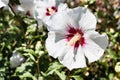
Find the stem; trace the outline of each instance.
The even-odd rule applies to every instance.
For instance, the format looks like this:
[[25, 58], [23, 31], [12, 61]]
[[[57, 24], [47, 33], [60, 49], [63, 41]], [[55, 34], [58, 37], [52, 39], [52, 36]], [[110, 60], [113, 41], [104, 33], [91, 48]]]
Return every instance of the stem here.
[[36, 62], [37, 68], [37, 80], [38, 80], [40, 72], [39, 63], [40, 57], [42, 56], [39, 56]]
[[11, 5], [9, 4], [8, 3], [9, 8], [10, 6], [11, 12], [15, 17], [16, 15], [16, 14], [13, 9]]
[[[10, 4], [7, 5], [10, 7], [11, 12], [13, 15], [13, 16], [17, 17], [17, 14], [16, 13], [12, 7], [12, 5]], [[18, 19], [23, 26], [24, 21], [21, 20], [21, 18], [18, 18]], [[25, 31], [22, 26], [21, 30], [22, 28], [23, 34], [25, 34]]]
[[66, 80], [70, 80], [70, 71], [68, 69], [67, 76]]

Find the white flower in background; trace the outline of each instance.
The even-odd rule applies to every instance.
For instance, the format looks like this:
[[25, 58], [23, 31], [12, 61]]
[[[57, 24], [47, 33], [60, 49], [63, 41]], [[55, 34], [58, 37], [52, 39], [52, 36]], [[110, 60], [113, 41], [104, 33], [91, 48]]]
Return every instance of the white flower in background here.
[[0, 0], [0, 8], [3, 7], [7, 6], [7, 5], [9, 2], [9, 0]]
[[15, 12], [20, 12], [27, 15], [28, 16], [33, 18], [36, 19], [39, 25], [38, 27], [41, 29], [43, 25], [43, 22], [45, 22], [49, 19], [51, 15], [59, 11], [61, 11], [67, 7], [66, 3], [65, 5], [61, 4], [58, 9], [58, 4], [61, 3], [65, 2], [63, 1], [65, 0], [18, 0], [20, 1], [20, 5], [13, 5], [12, 7]]
[[10, 9], [9, 5], [8, 7], [9, 0], [0, 0], [0, 8], [3, 7], [5, 8], [3, 9], [10, 10], [11, 12], [11, 8], [15, 11], [13, 12], [19, 12], [24, 10], [18, 5], [16, 4], [10, 4], [11, 7]]
[[25, 60], [25, 58], [18, 52], [13, 52], [13, 54], [10, 58], [10, 67], [13, 68], [20, 66]]
[[19, 0], [21, 5], [18, 6], [18, 10], [22, 12], [28, 16], [33, 17], [35, 17], [35, 10], [36, 0]]
[[[9, 1], [10, 0], [0, 0], [0, 8], [3, 7], [4, 7], [4, 11], [5, 9], [11, 11], [11, 9], [12, 8], [14, 11], [15, 12], [20, 12], [21, 11], [21, 7], [20, 6], [16, 4], [12, 5], [11, 5], [11, 3], [9, 7], [8, 5]], [[10, 7], [11, 6], [11, 8], [10, 9]], [[23, 12], [23, 9], [22, 10]]]
[[61, 63], [69, 69], [71, 70], [77, 68], [81, 68], [86, 67], [86, 58], [87, 58], [89, 63], [93, 62], [97, 60], [103, 55], [104, 51], [108, 44], [108, 38], [106, 34], [104, 34], [100, 35], [99, 33], [95, 31], [96, 23], [96, 19], [94, 15], [87, 9], [82, 7], [78, 7], [71, 10], [64, 12], [53, 15], [53, 16], [51, 19], [51, 23], [48, 24], [50, 25], [49, 30], [48, 37], [46, 41], [46, 48], [48, 51], [49, 55], [50, 55], [55, 58], [58, 58]]
[[36, 12], [35, 10], [36, 14], [36, 18], [39, 24], [39, 20], [41, 25], [41, 21], [46, 24], [49, 20], [51, 16], [57, 12], [63, 11], [63, 10], [67, 9], [67, 4], [65, 4], [61, 3], [65, 1], [63, 0], [38, 0], [36, 4], [36, 9], [35, 7]]
[[[21, 13], [28, 16], [29, 17], [36, 19], [35, 12], [36, 6], [36, 2], [37, 4], [39, 0], [18, 0], [20, 1], [20, 5], [14, 4], [11, 6], [13, 9], [15, 13]], [[39, 26], [38, 27], [41, 32], [43, 24], [42, 21], [39, 21]]]

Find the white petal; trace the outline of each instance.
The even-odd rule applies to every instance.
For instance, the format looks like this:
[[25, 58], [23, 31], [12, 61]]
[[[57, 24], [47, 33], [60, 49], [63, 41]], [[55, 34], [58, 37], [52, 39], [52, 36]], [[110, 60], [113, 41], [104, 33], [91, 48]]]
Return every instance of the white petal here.
[[36, 18], [38, 19], [42, 19], [42, 20], [46, 17], [45, 13], [46, 15], [46, 8], [36, 8], [35, 15], [36, 13]]
[[21, 4], [21, 6], [22, 4], [24, 8], [25, 7], [27, 9], [32, 9], [30, 7], [34, 6], [34, 4], [35, 0], [19, 0]]
[[0, 1], [0, 8], [6, 6], [3, 2]]
[[52, 16], [49, 22], [48, 24], [47, 22], [48, 28], [48, 30], [51, 31], [59, 32], [66, 33], [66, 32], [69, 27], [69, 25], [73, 27], [76, 27], [77, 25], [75, 21], [71, 18], [69, 18], [71, 17], [67, 15], [67, 12], [63, 11], [64, 12], [59, 12]]
[[19, 0], [21, 1], [21, 5], [20, 6], [26, 11], [30, 10], [28, 11], [30, 11], [34, 5], [32, 5], [34, 4], [26, 0]]
[[21, 8], [20, 8], [22, 11], [22, 8], [25, 12], [25, 14], [28, 10], [30, 12], [32, 17], [34, 17], [35, 13], [34, 12], [35, 8], [34, 10], [36, 4], [35, 1], [36, 0], [20, 0], [21, 6], [20, 4]]
[[38, 8], [42, 7], [46, 7], [55, 6], [56, 4], [55, 5], [55, 0], [38, 0], [40, 1], [36, 1], [36, 5]]
[[75, 56], [76, 61], [75, 61], [73, 65], [74, 65], [73, 68], [81, 68], [86, 67], [86, 61], [85, 57], [84, 52], [81, 46], [79, 46], [78, 50]]
[[108, 36], [105, 34], [101, 34], [101, 36], [98, 32], [94, 31], [88, 31], [87, 34], [89, 37], [91, 39], [98, 45], [103, 49], [107, 49], [106, 48], [108, 45]]
[[68, 8], [67, 4], [61, 4], [63, 3], [59, 4], [58, 9], [59, 12], [67, 10]]
[[56, 5], [60, 5], [58, 4], [63, 3], [66, 1], [64, 0], [54, 0], [56, 1]]
[[62, 64], [68, 68], [70, 70], [78, 68], [81, 68], [86, 67], [86, 62], [85, 57], [83, 51], [81, 47], [80, 46], [77, 50], [77, 52], [74, 47], [70, 46], [72, 47], [67, 48], [67, 49], [64, 54], [65, 55], [61, 57], [63, 58], [59, 57], [58, 58]]
[[[25, 10], [19, 5], [15, 7], [16, 10], [14, 11], [17, 11], [24, 12]], [[13, 6], [13, 8], [14, 8], [14, 7]]]
[[52, 5], [56, 5], [56, 0], [48, 0], [48, 4]]
[[37, 20], [38, 24], [38, 28], [41, 29], [43, 27], [43, 23], [42, 20], [38, 19], [40, 20]]
[[69, 16], [70, 17], [74, 20], [75, 20], [75, 23], [76, 21], [78, 25], [80, 18], [81, 20], [82, 15], [86, 13], [84, 13], [86, 9], [87, 8], [81, 7], [77, 7], [75, 8], [74, 8], [67, 12], [67, 13]]
[[[62, 54], [64, 50], [65, 46], [66, 48], [65, 44], [66, 46], [66, 41], [64, 40], [62, 35], [58, 34], [53, 32], [49, 32], [48, 34], [48, 38], [46, 40], [46, 45], [45, 43], [46, 47], [46, 48], [49, 54], [50, 55], [55, 58], [56, 58]], [[57, 36], [55, 35], [57, 34]]]
[[3, 4], [8, 4], [9, 2], [9, 0], [1, 0], [1, 2], [5, 3]]
[[93, 29], [91, 30], [95, 30], [96, 26], [96, 18], [95, 17], [87, 8], [83, 7], [77, 7], [73, 9], [68, 12], [69, 17], [71, 17], [74, 21], [75, 19], [76, 24], [79, 24], [79, 27], [84, 31], [89, 30]]
[[8, 2], [8, 0], [0, 0], [0, 8], [6, 6], [7, 6]]
[[93, 62], [99, 59], [100, 59], [100, 58], [104, 53], [104, 49], [103, 49], [96, 44], [96, 43], [89, 39], [85, 39], [86, 44], [83, 46], [84, 51], [85, 55], [87, 58], [89, 62]]
[[83, 31], [90, 30], [95, 30], [97, 21], [95, 17], [88, 9], [84, 8], [83, 9], [81, 15], [81, 17], [79, 21], [79, 26], [81, 27]]

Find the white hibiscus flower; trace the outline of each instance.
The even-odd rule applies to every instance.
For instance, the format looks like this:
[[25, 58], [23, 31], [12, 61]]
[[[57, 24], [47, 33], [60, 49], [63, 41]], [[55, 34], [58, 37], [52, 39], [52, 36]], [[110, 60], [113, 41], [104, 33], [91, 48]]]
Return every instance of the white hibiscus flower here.
[[[28, 16], [29, 17], [33, 18], [37, 20], [36, 16], [36, 12], [35, 12], [37, 7], [36, 7], [39, 2], [40, 1], [42, 0], [18, 0], [20, 1], [20, 5], [16, 5], [13, 7], [15, 11], [15, 12], [19, 12]], [[38, 23], [39, 25], [38, 26], [39, 30], [43, 30], [42, 29], [43, 24], [42, 21], [39, 20]], [[41, 5], [40, 3], [39, 5]]]
[[7, 6], [7, 5], [9, 2], [9, 0], [0, 0], [0, 8], [3, 7]]
[[47, 23], [52, 15], [57, 12], [59, 12], [65, 10], [67, 8], [67, 4], [65, 4], [61, 3], [65, 1], [63, 0], [59, 1], [61, 0], [38, 0], [36, 4], [36, 12], [35, 10], [36, 14], [36, 18], [39, 24], [39, 20], [41, 25], [41, 21], [46, 24], [47, 24]]
[[108, 44], [108, 38], [106, 34], [104, 34], [100, 35], [99, 33], [95, 31], [96, 23], [96, 19], [94, 15], [87, 9], [82, 7], [78, 7], [71, 10], [64, 12], [59, 13], [54, 15], [51, 19], [51, 23], [49, 23], [50, 26], [48, 27], [50, 32], [48, 33], [48, 37], [46, 41], [46, 48], [48, 51], [49, 55], [50, 55], [55, 58], [58, 58], [60, 62], [61, 63], [65, 66], [70, 70], [77, 68], [81, 68], [86, 67], [86, 58], [87, 58], [89, 63], [93, 62], [97, 60], [103, 55], [104, 51]]

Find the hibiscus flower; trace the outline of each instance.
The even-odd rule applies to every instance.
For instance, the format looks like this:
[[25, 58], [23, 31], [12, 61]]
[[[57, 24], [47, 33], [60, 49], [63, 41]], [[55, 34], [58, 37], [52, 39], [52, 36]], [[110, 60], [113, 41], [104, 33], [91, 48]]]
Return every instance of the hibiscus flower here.
[[[42, 0], [19, 0], [20, 1], [20, 5], [15, 5], [12, 7], [15, 11], [16, 12], [23, 13], [21, 14], [27, 15], [27, 17], [33, 18], [37, 20], [38, 21], [39, 26], [38, 27], [41, 31], [41, 29], [43, 25], [42, 21], [39, 20], [39, 22], [38, 19], [35, 17], [37, 17], [36, 14], [36, 12], [35, 12], [38, 4], [39, 2], [40, 1]], [[39, 6], [40, 5], [42, 4], [39, 4]]]
[[50, 56], [55, 57], [53, 58], [58, 58], [59, 61], [70, 70], [78, 68], [82, 68], [88, 66], [86, 65], [87, 59], [89, 63], [93, 62], [99, 59], [104, 53], [104, 51], [108, 44], [108, 38], [106, 34], [104, 34], [100, 35], [99, 33], [95, 31], [96, 25], [96, 19], [94, 15], [86, 8], [82, 7], [76, 7], [78, 8], [71, 9], [71, 10], [58, 13], [52, 16], [50, 23], [49, 21], [49, 25], [48, 29], [49, 29], [48, 37], [46, 40], [46, 48]]
[[46, 23], [49, 22], [50, 17], [57, 12], [59, 12], [65, 10], [67, 8], [67, 4], [63, 4], [64, 0], [38, 0], [36, 4], [36, 10], [35, 8], [36, 18], [39, 24], [39, 20], [41, 24], [41, 20], [44, 24], [48, 24]]

